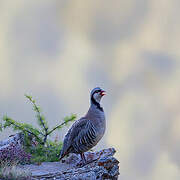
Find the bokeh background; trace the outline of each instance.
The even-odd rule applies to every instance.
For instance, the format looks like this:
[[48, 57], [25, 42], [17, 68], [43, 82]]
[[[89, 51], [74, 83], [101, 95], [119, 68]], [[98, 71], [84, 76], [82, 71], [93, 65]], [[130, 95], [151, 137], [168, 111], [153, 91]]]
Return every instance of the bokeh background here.
[[[64, 116], [75, 113], [80, 117], [84, 115], [89, 106], [89, 91], [97, 85], [107, 90], [107, 96], [103, 98], [102, 103], [106, 113], [107, 121], [107, 130], [104, 138], [95, 149], [111, 147], [115, 147], [117, 151], [116, 156], [120, 162], [121, 180], [170, 180], [179, 180], [180, 176], [180, 74], [180, 23], [179, 19], [180, 13], [180, 0], [113, 0], [109, 1], [105, 0], [75, 0], [40, 0], [36, 1], [16, 0], [0, 0], [0, 116], [7, 114], [14, 119], [25, 122], [36, 124], [32, 107], [24, 97], [25, 92], [32, 95], [41, 106], [51, 127], [61, 121]], [[8, 130], [1, 133], [0, 139], [6, 138], [12, 131]], [[58, 133], [59, 140], [62, 140], [64, 133]]]

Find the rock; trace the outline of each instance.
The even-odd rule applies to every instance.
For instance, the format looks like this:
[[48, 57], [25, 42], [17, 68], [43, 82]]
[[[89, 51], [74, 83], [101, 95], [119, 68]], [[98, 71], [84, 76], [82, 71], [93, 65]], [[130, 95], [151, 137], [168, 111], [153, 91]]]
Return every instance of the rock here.
[[64, 180], [96, 180], [109, 179], [114, 180], [118, 179], [119, 174], [119, 161], [113, 157], [115, 150], [114, 148], [110, 148], [95, 152], [86, 152], [85, 155], [87, 160], [91, 162], [82, 167], [79, 168], [75, 165], [79, 162], [80, 158], [79, 156], [75, 154], [71, 154], [64, 162], [65, 163], [59, 162], [45, 162], [38, 166], [36, 165], [25, 165], [24, 168], [28, 168], [32, 173], [32, 179], [35, 180], [45, 180], [49, 179]]
[[[85, 153], [86, 159], [88, 162], [85, 166], [81, 167], [78, 168], [77, 165], [81, 159], [79, 155], [74, 154], [70, 154], [69, 157], [65, 158], [60, 162], [43, 162], [42, 164], [38, 165], [33, 164], [21, 166], [19, 167], [23, 169], [28, 169], [31, 171], [32, 175], [32, 180], [46, 180], [50, 179], [55, 180], [101, 180], [105, 179], [107, 180], [109, 179], [114, 180], [118, 179], [119, 174], [119, 161], [112, 156], [116, 153], [114, 152], [116, 152], [114, 148], [107, 148], [109, 149], [104, 149], [99, 151], [93, 152], [87, 152]], [[9, 137], [7, 140], [1, 141], [0, 142], [0, 151], [5, 149], [12, 145], [20, 145], [20, 147], [23, 143], [23, 135], [19, 133]]]
[[5, 149], [12, 145], [12, 144], [15, 145], [20, 145], [21, 146], [23, 142], [23, 138], [24, 139], [22, 134], [21, 133], [17, 133], [17, 134], [9, 136], [9, 138], [5, 140], [1, 141], [0, 142], [0, 151]]

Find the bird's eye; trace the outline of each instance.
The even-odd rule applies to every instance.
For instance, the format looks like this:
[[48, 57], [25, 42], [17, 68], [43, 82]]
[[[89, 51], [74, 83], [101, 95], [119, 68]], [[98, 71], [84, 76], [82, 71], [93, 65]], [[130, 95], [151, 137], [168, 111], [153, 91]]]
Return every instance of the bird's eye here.
[[95, 93], [97, 93], [101, 92], [101, 90], [96, 90]]

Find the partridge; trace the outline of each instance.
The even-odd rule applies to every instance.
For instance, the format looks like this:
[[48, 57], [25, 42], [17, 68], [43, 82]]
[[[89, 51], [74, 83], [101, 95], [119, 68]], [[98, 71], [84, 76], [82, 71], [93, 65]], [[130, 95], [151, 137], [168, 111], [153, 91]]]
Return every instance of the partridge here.
[[76, 121], [75, 122], [68, 131], [66, 135], [65, 136], [62, 149], [60, 153], [60, 160], [65, 156], [69, 154], [69, 153], [73, 153], [80, 154], [81, 156], [83, 166], [86, 162], [86, 159], [84, 153], [85, 152], [89, 150], [93, 147], [100, 141], [103, 136], [105, 132], [106, 127], [105, 116], [104, 111], [100, 104], [101, 98], [105, 95], [105, 91], [98, 87], [96, 87], [91, 91], [90, 96], [90, 106], [88, 111], [85, 116]]

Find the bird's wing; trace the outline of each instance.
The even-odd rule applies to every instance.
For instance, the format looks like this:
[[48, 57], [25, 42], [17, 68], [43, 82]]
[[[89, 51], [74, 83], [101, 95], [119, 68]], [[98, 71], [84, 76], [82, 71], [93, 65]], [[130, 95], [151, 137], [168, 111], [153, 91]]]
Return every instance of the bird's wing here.
[[91, 121], [92, 120], [86, 120], [86, 124], [84, 128], [80, 130], [78, 134], [75, 138], [74, 143], [73, 141], [73, 146], [75, 150], [75, 151], [79, 152], [77, 151], [83, 152], [88, 150], [93, 147], [96, 143], [97, 140], [97, 136], [96, 129]]
[[87, 122], [88, 122], [86, 118], [85, 119], [84, 117], [80, 119], [75, 122], [71, 127], [68, 132], [65, 136], [62, 149], [61, 151], [60, 158], [61, 159], [67, 154], [69, 153], [70, 149], [71, 147], [72, 149], [72, 144], [74, 139], [78, 136], [79, 132], [86, 127]]

